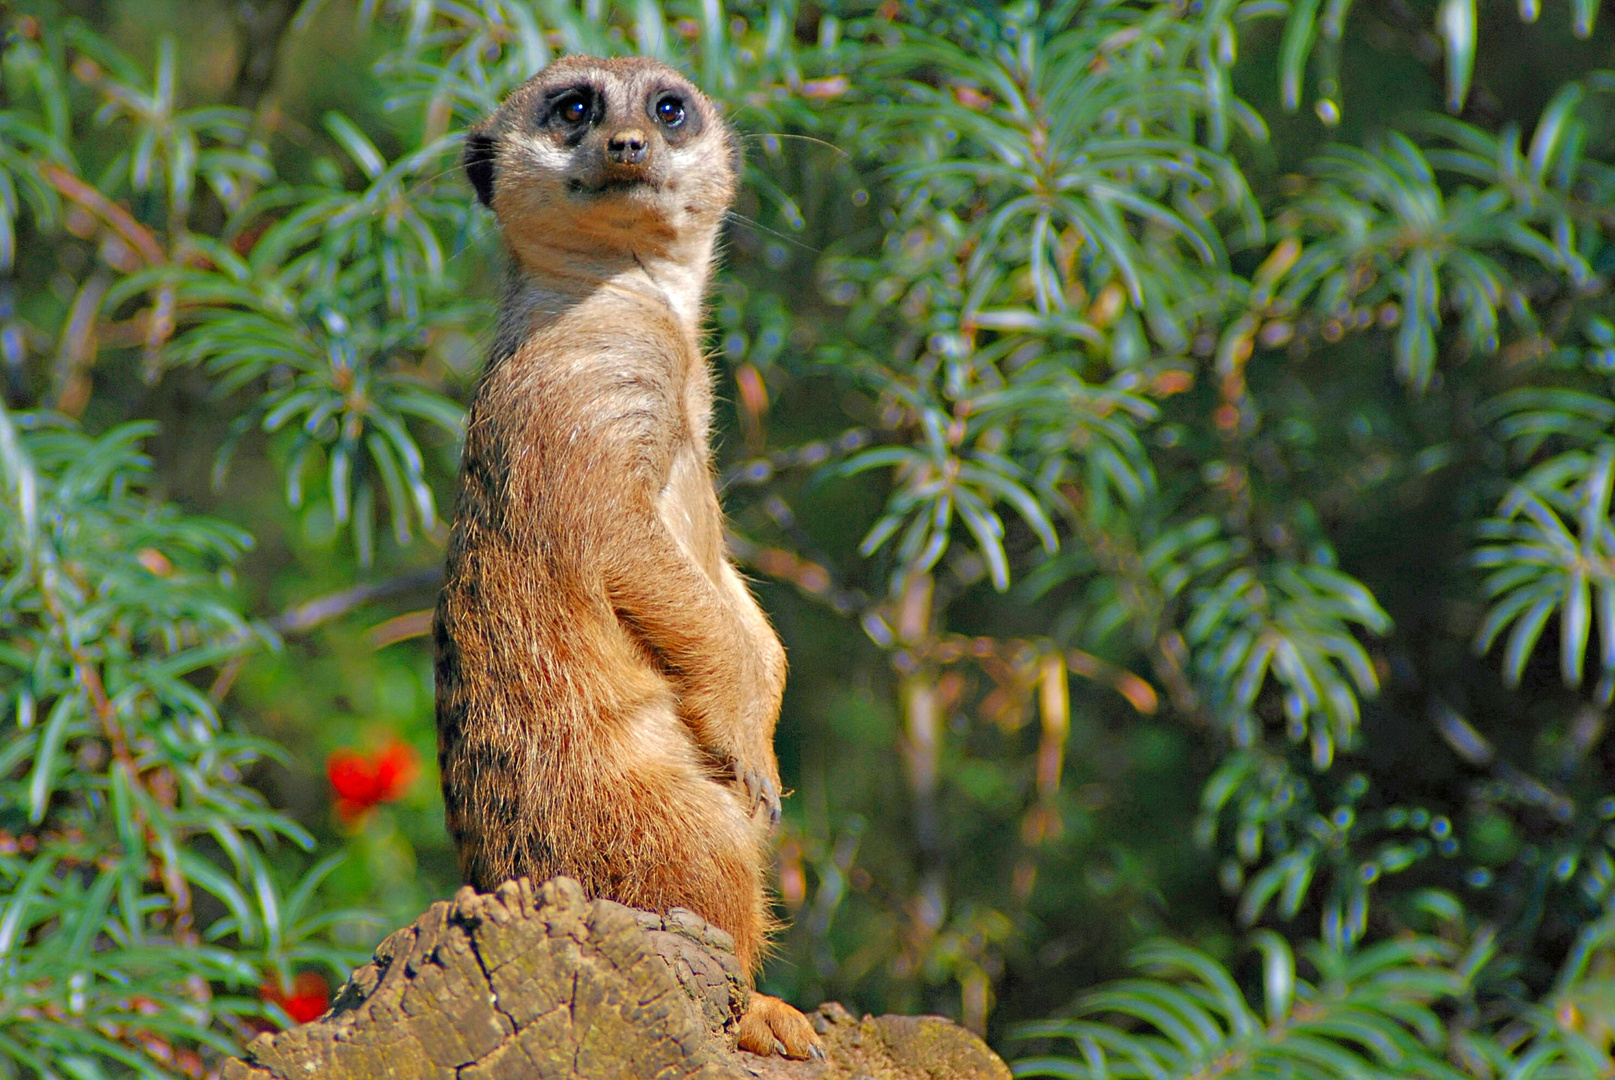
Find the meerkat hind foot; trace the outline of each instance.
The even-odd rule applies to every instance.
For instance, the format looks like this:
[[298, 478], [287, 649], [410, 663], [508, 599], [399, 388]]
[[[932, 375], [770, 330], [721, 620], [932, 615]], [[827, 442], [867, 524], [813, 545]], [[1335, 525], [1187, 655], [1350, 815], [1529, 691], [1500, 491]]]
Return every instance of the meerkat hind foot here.
[[763, 1056], [775, 1054], [794, 1059], [824, 1059], [825, 1054], [812, 1025], [802, 1013], [779, 998], [753, 992], [748, 1008], [740, 1019], [737, 1034], [739, 1048]]

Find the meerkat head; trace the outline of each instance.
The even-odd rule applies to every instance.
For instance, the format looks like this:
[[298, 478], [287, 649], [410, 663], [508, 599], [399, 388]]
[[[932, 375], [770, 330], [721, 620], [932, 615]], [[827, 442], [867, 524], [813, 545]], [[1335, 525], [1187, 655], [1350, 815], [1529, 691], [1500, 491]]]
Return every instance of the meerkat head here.
[[651, 59], [572, 56], [558, 60], [513, 92], [493, 115], [468, 132], [463, 165], [480, 201], [493, 210], [518, 257], [524, 248], [618, 249], [626, 255], [678, 248], [692, 240], [708, 249], [735, 192], [740, 162], [739, 143], [714, 104], [674, 69]]

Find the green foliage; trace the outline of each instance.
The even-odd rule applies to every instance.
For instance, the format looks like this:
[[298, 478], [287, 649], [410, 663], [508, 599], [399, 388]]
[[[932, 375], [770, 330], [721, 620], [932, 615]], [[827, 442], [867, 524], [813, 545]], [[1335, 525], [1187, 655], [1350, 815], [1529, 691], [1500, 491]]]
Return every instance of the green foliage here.
[[[1609, 1059], [1581, 1036], [1548, 1030], [1512, 1033], [1521, 1045], [1513, 1052], [1485, 1037], [1449, 1027], [1436, 1006], [1464, 993], [1478, 956], [1456, 956], [1449, 943], [1429, 938], [1398, 939], [1348, 955], [1313, 945], [1307, 958], [1319, 977], [1315, 985], [1300, 976], [1289, 943], [1267, 930], [1253, 938], [1261, 956], [1261, 1011], [1254, 1010], [1230, 973], [1207, 955], [1175, 944], [1157, 943], [1137, 950], [1132, 963], [1151, 978], [1119, 981], [1082, 997], [1076, 1015], [1108, 1017], [1110, 1022], [1076, 1019], [1023, 1025], [1019, 1035], [1074, 1041], [1081, 1057], [1029, 1057], [1017, 1061], [1015, 1075], [1094, 1080], [1176, 1077], [1292, 1077], [1303, 1080], [1415, 1077], [1454, 1080], [1471, 1075], [1576, 1079], [1601, 1075]], [[1145, 1028], [1130, 1032], [1116, 1022], [1125, 1019]]]
[[1157, 1030], [1141, 1037], [1107, 1024], [1076, 1020], [1026, 1026], [1022, 1034], [1057, 1036], [1077, 1042], [1085, 1063], [1073, 1069], [1063, 1060], [1021, 1060], [1019, 1074], [1079, 1077], [1220, 1076], [1294, 1075], [1298, 1077], [1458, 1077], [1437, 1052], [1444, 1028], [1431, 1003], [1462, 991], [1461, 976], [1431, 963], [1443, 954], [1439, 943], [1423, 940], [1388, 942], [1351, 956], [1316, 949], [1310, 959], [1324, 977], [1316, 986], [1299, 977], [1289, 945], [1279, 936], [1265, 932], [1256, 939], [1264, 954], [1262, 1012], [1253, 1011], [1234, 979], [1211, 958], [1180, 946], [1162, 943], [1139, 950], [1133, 963], [1152, 979], [1119, 982], [1085, 996], [1077, 1015], [1109, 1014], [1137, 1019]]
[[[226, 9], [194, 38], [146, 31], [126, 0], [84, 22], [41, 0], [8, 17], [0, 102], [0, 356], [6, 381], [4, 663], [0, 944], [0, 1050], [27, 1075], [195, 1072], [243, 1032], [253, 986], [341, 962], [327, 934], [346, 903], [374, 904], [401, 922], [457, 884], [430, 782], [402, 766], [431, 754], [430, 659], [423, 633], [462, 417], [497, 288], [498, 244], [455, 169], [456, 134], [555, 54], [644, 52], [682, 66], [726, 106], [745, 136], [748, 175], [712, 306], [731, 541], [785, 635], [794, 667], [779, 742], [789, 787], [779, 895], [793, 922], [764, 986], [800, 999], [950, 1013], [996, 1037], [1034, 1016], [1025, 1076], [1606, 1076], [1614, 1021], [1615, 784], [1605, 734], [1615, 672], [1614, 402], [1615, 74], [1594, 68], [1612, 38], [1588, 1], [1496, 32], [1473, 0], [1391, 11], [1341, 0], [1162, 2], [520, 2], [265, 5], [271, 33]], [[368, 803], [326, 790], [321, 758], [381, 745], [401, 772]], [[1091, 991], [1133, 947], [1139, 976]], [[298, 878], [274, 864], [295, 848], [322, 859]]]
[[1248, 745], [1258, 739], [1256, 705], [1270, 674], [1280, 695], [1290, 741], [1310, 740], [1314, 766], [1327, 770], [1339, 745], [1351, 746], [1359, 720], [1358, 696], [1373, 696], [1379, 688], [1370, 658], [1351, 630], [1353, 623], [1381, 636], [1390, 629], [1390, 619], [1361, 584], [1326, 566], [1280, 562], [1260, 572], [1250, 566], [1248, 542], [1223, 538], [1214, 518], [1201, 517], [1162, 538], [1145, 551], [1145, 565], [1162, 578], [1161, 591], [1169, 600], [1188, 585], [1189, 609], [1183, 629], [1212, 698], [1208, 705], [1223, 717], [1238, 743]]
[[264, 635], [245, 620], [222, 584], [249, 537], [223, 522], [184, 514], [145, 495], [149, 464], [137, 449], [152, 425], [130, 423], [93, 439], [55, 420], [0, 411], [0, 478], [6, 511], [0, 519], [0, 617], [7, 725], [0, 795], [0, 1070], [11, 1076], [19, 1066], [46, 1076], [162, 1075], [197, 1058], [198, 1049], [229, 1050], [242, 1018], [261, 1012], [251, 993], [266, 975], [315, 959], [338, 967], [349, 957], [317, 941], [342, 915], [312, 908], [313, 893], [330, 864], [315, 868], [287, 893], [271, 859], [277, 845], [311, 846], [307, 833], [242, 783], [242, 773], [271, 748], [224, 726], [214, 699], [191, 678], [261, 647]]
[[[1568, 686], [1581, 684], [1594, 610], [1598, 613], [1599, 637], [1604, 646], [1601, 666], [1607, 671], [1615, 667], [1615, 585], [1609, 570], [1613, 541], [1609, 526], [1611, 468], [1615, 461], [1615, 447], [1603, 447], [1595, 457], [1565, 455], [1554, 462], [1558, 483], [1551, 487], [1558, 510], [1524, 485], [1514, 490], [1499, 508], [1499, 517], [1482, 524], [1486, 543], [1475, 552], [1476, 565], [1497, 568], [1486, 582], [1486, 591], [1496, 600], [1479, 632], [1477, 647], [1487, 650], [1503, 629], [1513, 623], [1503, 661], [1509, 682], [1518, 684], [1526, 661], [1550, 616], [1559, 615], [1561, 672]], [[1532, 478], [1541, 484], [1544, 470], [1539, 467]], [[1599, 695], [1607, 701], [1610, 695], [1607, 685]], [[1560, 515], [1561, 511], [1572, 517], [1574, 527]]]

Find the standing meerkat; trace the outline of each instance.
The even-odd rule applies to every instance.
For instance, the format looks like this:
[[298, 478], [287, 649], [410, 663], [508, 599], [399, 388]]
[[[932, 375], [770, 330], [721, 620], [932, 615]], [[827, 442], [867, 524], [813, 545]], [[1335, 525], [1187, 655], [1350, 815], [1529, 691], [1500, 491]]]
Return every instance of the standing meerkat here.
[[[443, 588], [434, 619], [439, 754], [447, 821], [466, 881], [485, 891], [515, 876], [577, 878], [589, 894], [656, 911], [682, 905], [731, 934], [743, 968], [754, 977], [771, 923], [763, 876], [781, 800], [772, 740], [786, 672], [783, 646], [726, 554], [710, 459], [711, 377], [700, 343], [702, 310], [721, 222], [737, 190], [739, 142], [711, 102], [675, 71], [653, 60], [573, 57], [558, 60], [518, 89], [467, 137], [464, 165], [477, 197], [498, 218], [510, 263], [490, 357], [470, 408]], [[737, 1032], [743, 1049], [799, 1057], [823, 1055], [802, 1013], [776, 998], [755, 993]]]

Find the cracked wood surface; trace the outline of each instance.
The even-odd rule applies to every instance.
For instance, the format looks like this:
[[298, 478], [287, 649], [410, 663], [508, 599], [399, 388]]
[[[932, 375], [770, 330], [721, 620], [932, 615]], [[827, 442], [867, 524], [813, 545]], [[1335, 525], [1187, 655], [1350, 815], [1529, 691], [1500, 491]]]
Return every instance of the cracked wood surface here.
[[355, 971], [319, 1021], [254, 1039], [242, 1060], [228, 1061], [223, 1080], [759, 1080], [1009, 1080], [1009, 1070], [974, 1034], [938, 1017], [855, 1017], [833, 1002], [810, 1014], [829, 1055], [824, 1063], [762, 1058], [734, 1049], [733, 1027], [750, 996], [728, 935], [681, 908], [663, 915], [635, 910], [607, 900], [587, 900], [576, 882], [559, 877], [536, 887], [526, 879], [508, 882], [489, 895], [462, 888], [451, 903], [435, 903], [419, 920], [382, 941], [372, 962]]

